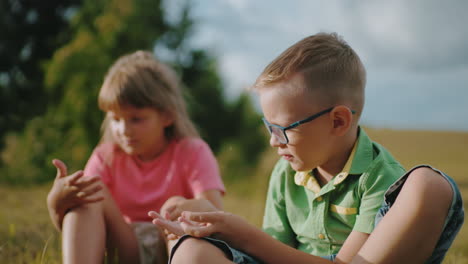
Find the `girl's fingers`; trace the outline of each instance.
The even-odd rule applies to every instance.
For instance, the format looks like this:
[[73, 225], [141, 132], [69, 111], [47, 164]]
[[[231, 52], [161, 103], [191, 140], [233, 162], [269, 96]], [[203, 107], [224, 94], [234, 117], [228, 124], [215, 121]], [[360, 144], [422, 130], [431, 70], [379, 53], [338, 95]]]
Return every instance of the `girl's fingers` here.
[[176, 206], [174, 205], [170, 205], [172, 206], [168, 206], [166, 209], [167, 212], [170, 213], [176, 209]]
[[56, 178], [62, 178], [66, 176], [67, 176], [67, 168], [65, 164], [61, 160], [57, 159], [53, 159], [52, 161], [53, 165], [57, 168], [57, 171]]
[[71, 175], [70, 174], [70, 178], [68, 182], [69, 184], [70, 185], [75, 185], [79, 178], [83, 176], [83, 170], [82, 172], [81, 170], [76, 172]]
[[102, 196], [96, 196], [98, 197], [88, 198], [80, 199], [85, 203], [91, 203], [98, 202], [104, 200], [104, 197]]
[[[77, 186], [79, 190], [89, 189], [88, 194], [91, 194], [102, 189], [103, 188], [101, 183], [100, 181], [100, 177], [96, 176], [91, 176], [93, 177], [81, 177], [77, 180], [73, 182], [75, 183], [72, 185]], [[96, 190], [94, 192], [90, 191], [92, 190]]]
[[165, 219], [166, 217], [166, 219], [174, 221], [175, 220], [180, 216], [181, 212], [181, 210], [175, 207], [170, 211], [166, 211]]
[[180, 223], [166, 220], [162, 218], [154, 218], [152, 222], [156, 225], [162, 228], [166, 229], [170, 232], [178, 236], [181, 236], [185, 234], [185, 233], [181, 226], [180, 227]]
[[176, 235], [171, 233], [172, 234], [169, 234], [165, 237], [169, 240], [175, 240], [180, 238], [180, 237]]
[[[94, 194], [100, 191], [103, 187], [99, 184], [94, 184], [96, 185], [87, 186], [79, 186], [79, 188], [81, 187], [80, 192], [76, 195], [81, 198], [82, 198], [93, 195]], [[84, 194], [81, 194], [82, 193]]]
[[178, 222], [188, 224], [186, 225], [194, 226], [207, 225], [210, 223], [202, 222], [198, 222], [187, 219], [182, 216], [178, 218]]
[[70, 193], [77, 192], [79, 191], [79, 188], [78, 187], [73, 185], [68, 185], [70, 186], [66, 186], [64, 187], [67, 192], [72, 192]]
[[104, 197], [103, 196], [99, 196], [91, 197], [95, 194], [101, 190], [102, 190], [102, 186], [100, 185], [96, 185], [94, 186], [93, 186], [84, 190], [82, 190], [76, 194], [76, 196], [86, 203], [90, 203], [100, 201], [104, 199]]
[[176, 205], [172, 205], [165, 208], [161, 211], [161, 215], [166, 219], [169, 220], [174, 220], [174, 217], [171, 216], [176, 213], [177, 206]]
[[161, 215], [154, 211], [150, 211], [149, 213], [148, 211], [148, 216], [152, 217], [154, 219], [163, 219], [163, 217]]
[[96, 182], [100, 181], [100, 176], [96, 175], [92, 176], [88, 176], [80, 178], [76, 183], [78, 185], [89, 185]]
[[222, 221], [223, 216], [224, 212], [220, 211], [210, 212], [195, 212], [183, 211], [181, 215], [183, 219], [192, 221], [200, 223], [214, 223]]

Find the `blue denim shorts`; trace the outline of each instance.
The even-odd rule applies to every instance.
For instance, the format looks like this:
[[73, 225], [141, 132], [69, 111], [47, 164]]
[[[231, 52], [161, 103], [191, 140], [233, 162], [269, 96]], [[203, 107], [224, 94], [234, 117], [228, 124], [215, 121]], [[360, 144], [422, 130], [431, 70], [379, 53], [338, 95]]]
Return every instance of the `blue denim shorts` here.
[[454, 180], [444, 173], [427, 165], [421, 165], [415, 167], [410, 170], [392, 185], [389, 188], [386, 192], [384, 202], [376, 216], [375, 221], [375, 227], [378, 224], [394, 203], [398, 195], [411, 172], [417, 168], [424, 167], [430, 168], [445, 178], [451, 185], [453, 193], [452, 203], [445, 221], [444, 227], [441, 235], [431, 256], [425, 263], [441, 263], [445, 255], [459, 231], [464, 221], [464, 214], [463, 201], [459, 190]]
[[[261, 264], [262, 262], [247, 254], [230, 246], [224, 241], [208, 237], [197, 238], [197, 239], [201, 239], [206, 241], [210, 243], [220, 249], [226, 255], [227, 259], [235, 263], [240, 264]], [[168, 264], [170, 264], [173, 256], [175, 252], [182, 242], [188, 238], [196, 238], [189, 235], [183, 235], [174, 246], [171, 251]]]

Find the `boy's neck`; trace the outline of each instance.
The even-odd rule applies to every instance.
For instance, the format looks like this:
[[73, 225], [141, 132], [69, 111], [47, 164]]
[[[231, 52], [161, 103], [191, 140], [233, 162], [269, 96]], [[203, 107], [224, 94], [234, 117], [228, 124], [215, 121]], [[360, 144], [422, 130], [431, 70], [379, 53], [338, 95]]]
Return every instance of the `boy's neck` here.
[[357, 140], [357, 132], [349, 136], [347, 140], [341, 145], [328, 162], [322, 165], [317, 167], [313, 172], [317, 180], [321, 186], [326, 184], [336, 175], [342, 171], [344, 167], [350, 156], [354, 146]]

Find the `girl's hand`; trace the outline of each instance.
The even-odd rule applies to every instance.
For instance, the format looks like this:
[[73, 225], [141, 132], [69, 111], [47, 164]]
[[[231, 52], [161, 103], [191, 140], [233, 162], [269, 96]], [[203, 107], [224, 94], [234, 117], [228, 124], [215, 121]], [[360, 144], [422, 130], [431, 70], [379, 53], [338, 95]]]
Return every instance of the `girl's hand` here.
[[193, 199], [186, 199], [180, 196], [176, 196], [168, 199], [165, 204], [161, 208], [160, 212], [163, 217], [169, 220], [174, 221], [178, 219], [183, 211], [205, 212], [218, 211], [218, 209], [211, 202], [207, 200], [202, 198], [198, 199], [197, 198]]
[[154, 211], [150, 211], [148, 214], [152, 219], [153, 217], [152, 223], [154, 224], [163, 230], [168, 240], [172, 240], [177, 239], [181, 236], [185, 234], [185, 233], [179, 221], [172, 221], [165, 218], [161, 216], [161, 215]]
[[97, 194], [102, 188], [99, 176], [83, 177], [83, 171], [78, 171], [70, 175], [67, 175], [67, 167], [63, 162], [57, 159], [53, 159], [53, 164], [57, 169], [57, 174], [52, 188], [48, 195], [48, 204], [50, 208], [55, 210], [64, 214], [68, 210], [87, 203], [97, 202], [102, 200], [104, 197]]
[[181, 196], [173, 196], [166, 200], [166, 201], [162, 206], [158, 215], [170, 220], [176, 220], [179, 215], [175, 216], [177, 217], [173, 217], [172, 218], [171, 213], [173, 213], [178, 206], [179, 203], [187, 199]]

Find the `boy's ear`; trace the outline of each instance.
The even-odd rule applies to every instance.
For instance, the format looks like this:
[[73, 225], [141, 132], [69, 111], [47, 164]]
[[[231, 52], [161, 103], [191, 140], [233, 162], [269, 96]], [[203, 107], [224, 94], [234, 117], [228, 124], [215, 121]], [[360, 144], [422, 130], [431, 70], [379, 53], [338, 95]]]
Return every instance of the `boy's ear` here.
[[333, 124], [333, 128], [332, 130], [334, 135], [338, 136], [342, 136], [346, 134], [349, 130], [352, 124], [353, 116], [352, 112], [351, 111], [347, 106], [346, 106], [341, 105], [337, 106], [332, 110], [330, 114], [332, 119]]

